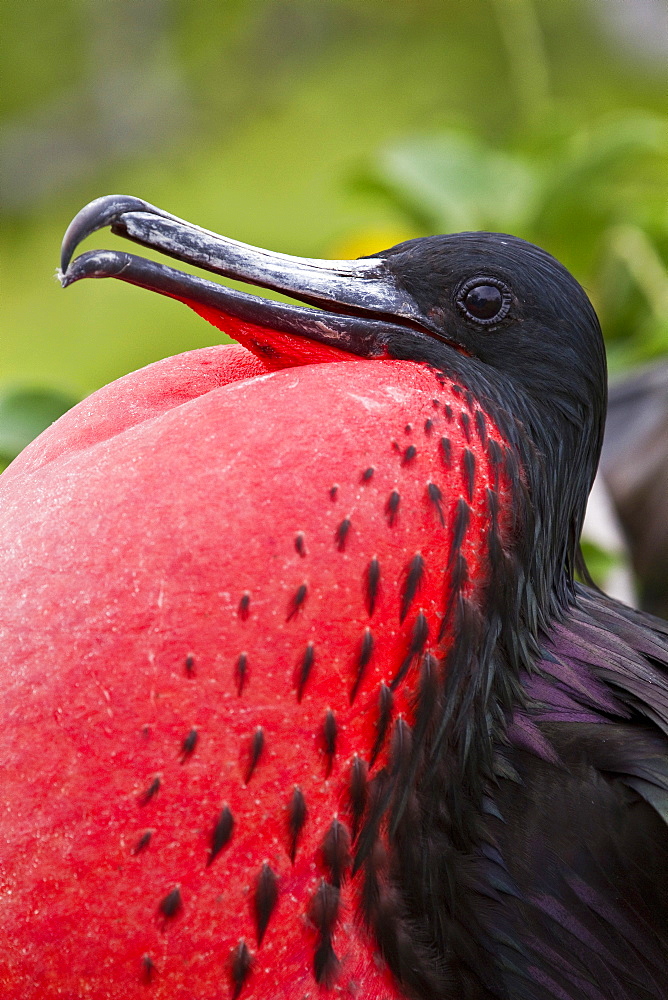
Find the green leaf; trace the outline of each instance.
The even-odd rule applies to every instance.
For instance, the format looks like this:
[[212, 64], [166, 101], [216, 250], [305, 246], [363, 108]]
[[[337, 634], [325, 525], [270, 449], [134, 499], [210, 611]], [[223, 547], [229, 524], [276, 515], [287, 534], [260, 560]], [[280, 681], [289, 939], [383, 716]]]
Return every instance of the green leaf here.
[[626, 162], [643, 155], [668, 153], [668, 132], [666, 118], [642, 113], [633, 113], [621, 117], [607, 118], [586, 129], [580, 130], [570, 138], [564, 150], [552, 150], [551, 166], [540, 191], [534, 224], [539, 225], [543, 215], [557, 215], [569, 205], [576, 204], [583, 208], [589, 208], [595, 189], [601, 188], [615, 170]]
[[419, 215], [429, 218], [437, 231], [456, 231], [486, 229], [514, 232], [523, 227], [526, 219], [532, 214], [538, 180], [531, 167], [519, 158], [492, 149], [463, 133], [448, 131], [438, 135], [418, 137], [385, 148], [379, 155], [377, 170], [381, 180], [403, 201], [414, 208]]

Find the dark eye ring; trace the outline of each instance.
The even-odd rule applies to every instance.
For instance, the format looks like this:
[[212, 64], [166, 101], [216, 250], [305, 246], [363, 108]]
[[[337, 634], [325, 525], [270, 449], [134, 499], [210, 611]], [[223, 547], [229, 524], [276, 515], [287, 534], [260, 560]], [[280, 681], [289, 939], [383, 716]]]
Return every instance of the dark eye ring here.
[[481, 276], [469, 280], [461, 287], [457, 296], [457, 304], [461, 311], [471, 320], [482, 326], [490, 326], [498, 323], [507, 315], [510, 309], [512, 298], [509, 288], [499, 279], [485, 276]]

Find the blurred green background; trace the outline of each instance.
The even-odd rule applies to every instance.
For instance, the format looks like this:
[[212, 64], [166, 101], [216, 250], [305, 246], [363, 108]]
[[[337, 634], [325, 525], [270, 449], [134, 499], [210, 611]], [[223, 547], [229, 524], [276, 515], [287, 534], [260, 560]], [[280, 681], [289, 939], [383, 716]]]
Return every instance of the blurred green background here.
[[[2, 345], [0, 352], [0, 456], [8, 457], [64, 407], [117, 376], [166, 355], [220, 341], [220, 334], [177, 303], [115, 281], [83, 282], [63, 293], [54, 277], [61, 235], [77, 210], [93, 197], [116, 192], [137, 195], [185, 218], [244, 241], [299, 255], [356, 256], [426, 232], [479, 228], [501, 229], [532, 239], [557, 255], [583, 283], [600, 311], [614, 371], [668, 351], [668, 115], [666, 6], [663, 0], [236, 0], [207, 4], [184, 0], [3, 0], [0, 39], [0, 146]], [[87, 247], [121, 245], [105, 231], [89, 239]]]

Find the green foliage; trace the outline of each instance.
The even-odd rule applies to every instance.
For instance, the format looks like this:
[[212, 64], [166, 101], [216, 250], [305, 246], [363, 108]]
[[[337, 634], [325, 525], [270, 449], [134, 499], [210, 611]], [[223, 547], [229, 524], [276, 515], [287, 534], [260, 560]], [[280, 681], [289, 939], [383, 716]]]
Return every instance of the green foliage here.
[[33, 439], [75, 404], [77, 400], [59, 391], [39, 388], [14, 387], [0, 390], [0, 469], [4, 469]]
[[435, 135], [402, 140], [383, 149], [378, 158], [377, 178], [410, 214], [415, 224], [432, 232], [445, 232], [481, 229], [509, 232], [524, 224], [532, 209], [536, 194], [536, 173], [519, 158], [489, 147], [476, 137], [460, 131], [448, 130]]
[[0, 1], [0, 12], [2, 27], [0, 34], [0, 111], [5, 116], [14, 116], [26, 109], [48, 99], [53, 90], [70, 86], [81, 74], [83, 60], [81, 55], [84, 27], [81, 16], [81, 4], [74, 0], [60, 0], [57, 4], [32, 0], [22, 2]]
[[[620, 553], [605, 548], [589, 539], [583, 538], [581, 542], [582, 555], [589, 574], [597, 586], [606, 589], [606, 581], [613, 570], [626, 565], [625, 557]], [[581, 582], [585, 582], [578, 573], [578, 578]]]

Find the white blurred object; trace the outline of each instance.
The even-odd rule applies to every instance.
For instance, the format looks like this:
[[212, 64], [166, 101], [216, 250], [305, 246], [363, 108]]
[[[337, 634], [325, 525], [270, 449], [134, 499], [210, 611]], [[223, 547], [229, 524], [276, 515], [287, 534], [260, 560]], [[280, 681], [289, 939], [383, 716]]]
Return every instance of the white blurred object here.
[[668, 619], [668, 361], [663, 360], [634, 371], [610, 387], [608, 413], [600, 468], [618, 513], [630, 549], [642, 609]]
[[589, 6], [605, 29], [625, 48], [644, 61], [663, 61], [668, 53], [668, 7], [663, 0], [589, 0]]
[[583, 530], [583, 539], [613, 556], [615, 561], [603, 580], [597, 581], [605, 592], [631, 606], [637, 607], [637, 597], [630, 565], [629, 551], [608, 489], [600, 473], [594, 483], [589, 499]]

